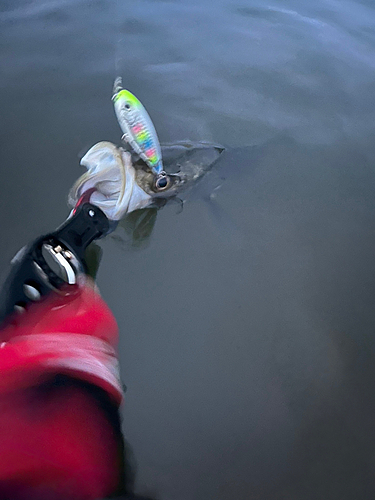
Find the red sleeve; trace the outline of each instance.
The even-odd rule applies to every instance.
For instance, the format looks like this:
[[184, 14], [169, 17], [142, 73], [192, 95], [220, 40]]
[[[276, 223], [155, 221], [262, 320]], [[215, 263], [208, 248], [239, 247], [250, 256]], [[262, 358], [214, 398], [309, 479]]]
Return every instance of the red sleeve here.
[[[88, 500], [106, 497], [115, 492], [120, 482], [121, 470], [121, 459], [118, 435], [106, 413], [96, 399], [84, 385], [98, 387], [106, 396], [116, 412], [122, 396], [118, 373], [116, 348], [117, 340], [117, 325], [110, 311], [97, 293], [90, 287], [82, 289], [76, 299], [65, 302], [59, 297], [50, 297], [41, 303], [33, 305], [16, 324], [1, 332], [0, 369], [0, 498], [16, 500], [66, 500]], [[61, 374], [84, 383], [80, 384], [55, 385], [47, 383]]]

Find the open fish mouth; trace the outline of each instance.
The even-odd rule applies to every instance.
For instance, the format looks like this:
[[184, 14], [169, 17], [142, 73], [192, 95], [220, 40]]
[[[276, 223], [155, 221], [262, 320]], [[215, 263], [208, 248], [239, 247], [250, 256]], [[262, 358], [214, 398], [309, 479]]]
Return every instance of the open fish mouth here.
[[195, 143], [186, 141], [162, 146], [165, 172], [165, 177], [156, 177], [141, 159], [135, 161], [131, 154], [111, 143], [104, 141], [96, 144], [82, 157], [81, 164], [88, 170], [76, 181], [69, 194], [69, 204], [74, 207], [82, 195], [90, 189], [94, 191], [90, 198], [90, 202], [98, 206], [110, 220], [119, 220], [129, 213], [150, 206], [155, 198], [168, 198], [179, 195], [181, 191], [190, 187], [208, 172], [224, 151], [224, 147], [214, 144], [201, 142]]
[[133, 166], [130, 153], [129, 153], [109, 142], [99, 142], [90, 149], [83, 157], [80, 162], [87, 170], [76, 182], [70, 191], [68, 201], [71, 206], [74, 207], [82, 195], [90, 189], [94, 190], [89, 201], [99, 207], [110, 220], [119, 220], [125, 215], [137, 209], [143, 208], [149, 205], [151, 201], [151, 196], [141, 189], [137, 183], [135, 177], [136, 170]]

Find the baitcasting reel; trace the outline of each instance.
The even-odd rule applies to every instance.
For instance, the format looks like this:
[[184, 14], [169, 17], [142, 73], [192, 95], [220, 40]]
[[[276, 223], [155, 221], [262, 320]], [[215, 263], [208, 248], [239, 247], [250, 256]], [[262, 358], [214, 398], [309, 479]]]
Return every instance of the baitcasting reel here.
[[0, 294], [0, 326], [4, 326], [17, 313], [22, 313], [29, 303], [37, 301], [52, 291], [73, 296], [78, 289], [78, 275], [87, 274], [88, 270], [85, 260], [85, 250], [92, 241], [106, 235], [110, 230], [111, 223], [99, 208], [89, 203], [83, 203], [76, 208], [71, 217], [54, 232], [40, 237], [29, 245], [21, 249], [12, 260], [12, 267]]

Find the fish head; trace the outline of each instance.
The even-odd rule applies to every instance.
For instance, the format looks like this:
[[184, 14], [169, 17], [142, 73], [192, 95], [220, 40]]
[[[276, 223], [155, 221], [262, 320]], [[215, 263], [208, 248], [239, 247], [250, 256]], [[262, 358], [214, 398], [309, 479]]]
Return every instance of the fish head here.
[[172, 144], [162, 145], [162, 151], [165, 170], [156, 176], [147, 169], [142, 160], [133, 162], [136, 172], [136, 181], [139, 186], [153, 198], [162, 198], [167, 199], [178, 195], [193, 186], [209, 172], [213, 166], [223, 153], [225, 149], [221, 145], [203, 142], [198, 142], [183, 141]]
[[100, 142], [91, 148], [82, 158], [81, 163], [87, 170], [75, 183], [70, 193], [69, 203], [73, 208], [80, 197], [88, 190], [95, 188], [95, 192], [91, 196], [90, 201], [100, 207], [110, 220], [119, 220], [132, 211], [163, 203], [163, 201], [179, 195], [184, 190], [192, 186], [207, 173], [223, 152], [223, 148], [213, 144], [184, 142], [162, 147], [166, 158], [166, 166], [167, 170], [155, 175], [141, 159], [135, 161], [131, 154], [109, 142]]

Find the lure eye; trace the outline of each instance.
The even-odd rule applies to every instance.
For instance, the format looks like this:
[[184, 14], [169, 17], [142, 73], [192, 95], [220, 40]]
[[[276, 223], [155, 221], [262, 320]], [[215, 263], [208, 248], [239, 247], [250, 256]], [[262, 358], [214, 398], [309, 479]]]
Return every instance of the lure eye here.
[[130, 105], [129, 104], [125, 104], [125, 108], [128, 110], [130, 110]]
[[158, 191], [162, 191], [168, 188], [170, 184], [170, 180], [168, 176], [167, 175], [163, 175], [163, 176], [158, 177], [155, 182], [155, 187]]

